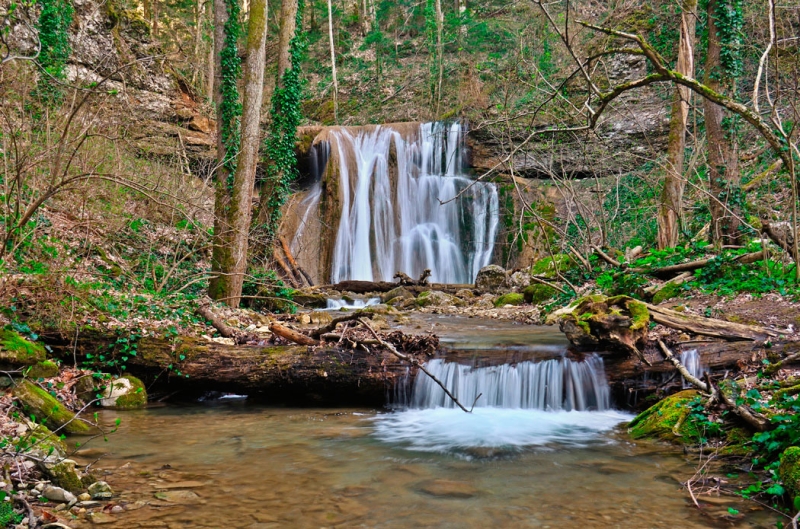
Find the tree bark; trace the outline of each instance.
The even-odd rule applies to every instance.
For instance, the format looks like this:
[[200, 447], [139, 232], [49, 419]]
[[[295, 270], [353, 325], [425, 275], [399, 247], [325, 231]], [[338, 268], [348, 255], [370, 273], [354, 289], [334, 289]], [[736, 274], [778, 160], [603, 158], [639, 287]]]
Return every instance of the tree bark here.
[[[667, 149], [667, 166], [658, 220], [658, 233], [657, 244], [659, 249], [676, 246], [679, 240], [682, 199], [685, 183], [683, 175], [685, 140], [691, 91], [686, 87], [676, 84], [674, 89], [669, 132], [669, 141]], [[695, 33], [695, 11], [698, 0], [684, 0], [682, 7], [678, 56], [677, 60], [676, 71], [688, 77], [694, 77], [694, 62], [693, 53]]]
[[674, 311], [663, 307], [645, 304], [650, 314], [651, 320], [671, 328], [696, 334], [729, 340], [741, 340], [748, 341], [765, 340], [779, 336], [778, 332], [770, 329], [720, 320]]
[[329, 40], [331, 59], [331, 66], [333, 86], [332, 92], [333, 98], [334, 124], [338, 124], [338, 84], [336, 68], [336, 60], [334, 42], [333, 17], [332, 14], [332, 0], [328, 0], [327, 4], [328, 6], [328, 12]]
[[[738, 154], [735, 142], [731, 140], [724, 124], [725, 114], [724, 109], [707, 98], [703, 98], [703, 104], [705, 120], [710, 186], [711, 240], [716, 246], [729, 245], [738, 245], [741, 240], [740, 178], [738, 164]], [[717, 3], [721, 0], [709, 0], [707, 8], [708, 32], [708, 43], [705, 67], [704, 84], [716, 93], [729, 92], [730, 82], [722, 67], [721, 58], [722, 45], [720, 32], [716, 18]]]
[[277, 74], [276, 87], [283, 87], [282, 80], [285, 71], [291, 68], [290, 45], [291, 40], [295, 34], [296, 26], [296, 17], [298, 6], [298, 0], [282, 0], [281, 5], [280, 25], [278, 49], [278, 69]]

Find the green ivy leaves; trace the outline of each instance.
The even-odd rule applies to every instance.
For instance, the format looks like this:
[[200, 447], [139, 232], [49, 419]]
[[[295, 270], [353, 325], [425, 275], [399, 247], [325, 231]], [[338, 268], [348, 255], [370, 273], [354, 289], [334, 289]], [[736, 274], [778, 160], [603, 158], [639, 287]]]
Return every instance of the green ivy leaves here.
[[42, 70], [33, 95], [47, 105], [54, 106], [60, 103], [63, 98], [63, 89], [60, 83], [65, 77], [65, 71], [66, 63], [71, 51], [68, 39], [68, 29], [72, 21], [74, 10], [69, 0], [39, 0], [41, 10], [37, 26], [41, 50], [38, 58], [38, 62]]
[[242, 106], [238, 91], [238, 82], [242, 72], [241, 59], [238, 53], [238, 43], [242, 29], [239, 21], [240, 11], [238, 0], [225, 0], [228, 19], [225, 24], [224, 29], [225, 38], [220, 57], [221, 63], [221, 98], [218, 110], [218, 118], [220, 122], [221, 139], [224, 150], [223, 166], [227, 171], [227, 185], [230, 190], [233, 186], [233, 179], [236, 168], [236, 158], [240, 145], [240, 120], [242, 112]]

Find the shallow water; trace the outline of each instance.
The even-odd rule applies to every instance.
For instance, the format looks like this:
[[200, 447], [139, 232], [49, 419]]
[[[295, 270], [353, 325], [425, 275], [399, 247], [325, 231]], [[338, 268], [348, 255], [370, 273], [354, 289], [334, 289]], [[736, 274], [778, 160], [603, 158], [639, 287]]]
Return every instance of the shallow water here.
[[[126, 491], [114, 500], [135, 510], [112, 514], [116, 522], [108, 527], [299, 528], [344, 527], [409, 528], [561, 528], [730, 527], [730, 522], [702, 516], [692, 506], [679, 482], [693, 474], [693, 466], [673, 452], [651, 444], [631, 444], [612, 427], [627, 416], [617, 413], [477, 409], [471, 418], [459, 410], [416, 410], [394, 413], [366, 410], [331, 410], [271, 408], [231, 402], [225, 404], [159, 408], [128, 413], [101, 412], [106, 422], [121, 416], [121, 428], [104, 443], [89, 444], [81, 456], [88, 461], [104, 455], [95, 466], [116, 491]], [[738, 523], [736, 527], [767, 527], [766, 518], [761, 526], [749, 519]], [[710, 507], [724, 514], [727, 504]], [[748, 505], [730, 503], [745, 513]]]

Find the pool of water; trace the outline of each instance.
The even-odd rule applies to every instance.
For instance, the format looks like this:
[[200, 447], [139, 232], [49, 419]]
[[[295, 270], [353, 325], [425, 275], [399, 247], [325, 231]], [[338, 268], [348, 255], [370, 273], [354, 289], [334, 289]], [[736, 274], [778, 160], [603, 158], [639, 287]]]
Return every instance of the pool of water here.
[[[693, 507], [681, 483], [694, 473], [694, 464], [675, 454], [674, 449], [652, 444], [632, 444], [615, 426], [628, 417], [618, 412], [558, 412], [482, 409], [469, 417], [457, 409], [414, 410], [402, 412], [343, 409], [285, 409], [230, 402], [212, 405], [174, 406], [125, 413], [101, 412], [103, 420], [123, 419], [119, 429], [106, 443], [96, 441], [81, 451], [80, 460], [88, 462], [100, 458], [94, 467], [119, 494], [114, 501], [127, 507], [107, 527], [192, 528], [309, 528], [338, 527], [392, 528], [637, 528], [654, 527], [675, 528], [730, 527], [730, 520], [705, 516]], [[749, 505], [722, 498], [711, 503], [709, 510], [723, 517], [729, 503], [745, 513]], [[748, 517], [736, 527], [774, 527], [774, 521]]]

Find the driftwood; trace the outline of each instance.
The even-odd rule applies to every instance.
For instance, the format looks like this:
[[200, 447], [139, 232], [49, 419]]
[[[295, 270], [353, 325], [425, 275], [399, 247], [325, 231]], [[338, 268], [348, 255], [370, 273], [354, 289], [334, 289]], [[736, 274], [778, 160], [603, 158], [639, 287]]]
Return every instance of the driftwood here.
[[329, 323], [309, 332], [309, 337], [317, 339], [328, 333], [330, 333], [335, 330], [338, 324], [363, 318], [372, 319], [374, 315], [374, 313], [362, 311], [356, 311], [356, 312], [335, 318]]
[[778, 337], [780, 333], [770, 329], [720, 320], [679, 312], [662, 307], [646, 304], [652, 320], [668, 327], [696, 334], [730, 340], [763, 340]]
[[274, 334], [299, 345], [314, 346], [320, 345], [319, 341], [304, 334], [277, 323], [271, 323], [269, 327], [270, 331]]
[[427, 280], [432, 274], [430, 269], [425, 269], [417, 280], [415, 280], [406, 274], [402, 272], [398, 272], [392, 277], [398, 280], [398, 285], [403, 286], [423, 286], [427, 285]]

